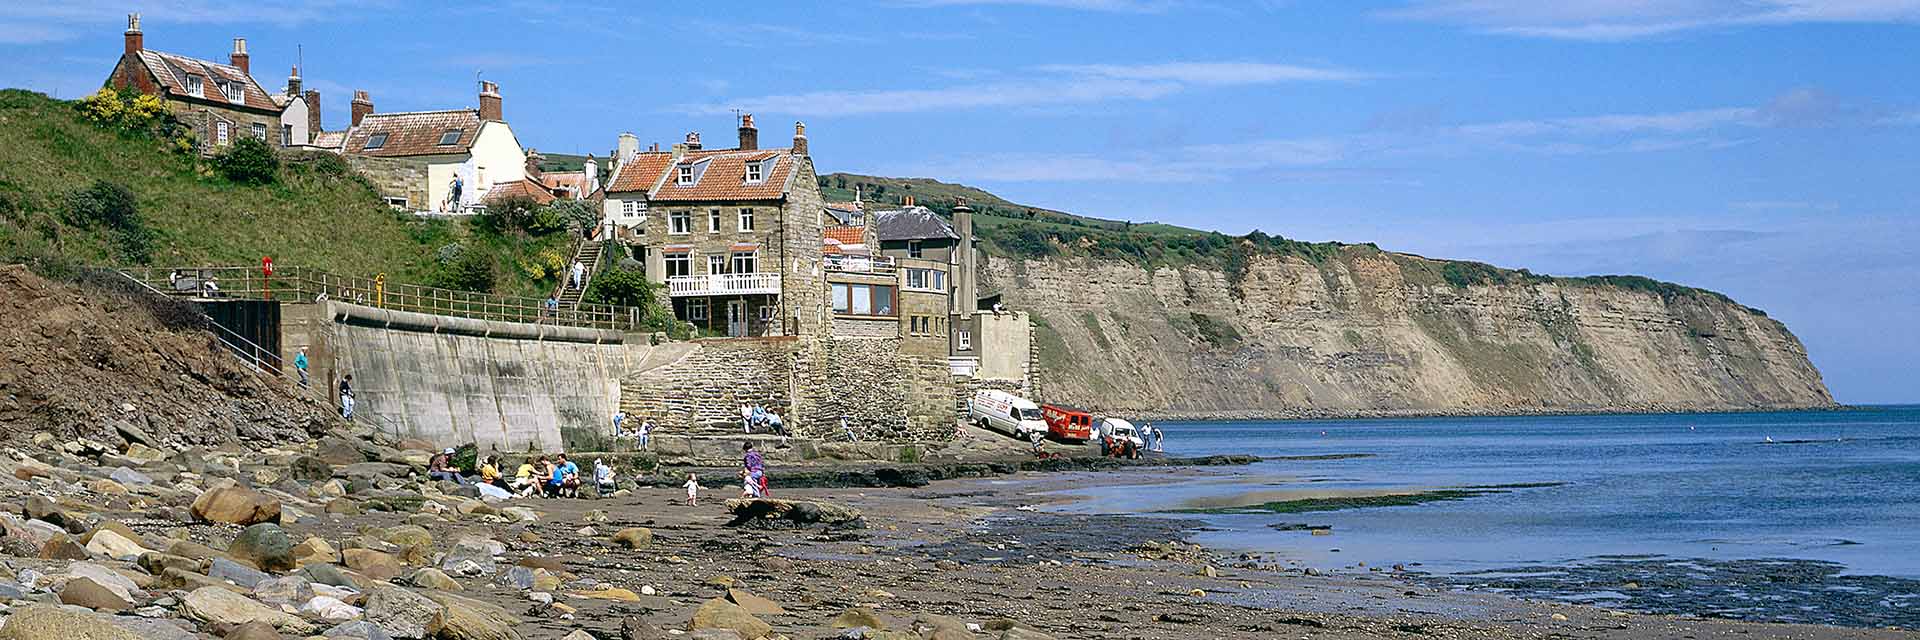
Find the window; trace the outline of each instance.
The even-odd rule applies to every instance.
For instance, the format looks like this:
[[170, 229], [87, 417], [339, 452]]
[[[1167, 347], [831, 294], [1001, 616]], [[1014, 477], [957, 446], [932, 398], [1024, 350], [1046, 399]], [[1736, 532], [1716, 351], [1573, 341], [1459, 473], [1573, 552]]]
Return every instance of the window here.
[[185, 87], [187, 94], [194, 97], [204, 97], [204, 80], [202, 76], [190, 74], [186, 76]]
[[458, 143], [463, 133], [463, 129], [452, 129], [443, 133], [436, 145], [443, 146], [454, 145]]
[[267, 125], [260, 123], [253, 123], [251, 127], [253, 135], [256, 139], [263, 141], [267, 140]]
[[758, 183], [763, 181], [762, 163], [757, 161], [746, 163], [746, 173], [745, 180], [749, 183]]
[[680, 252], [678, 253], [669, 253], [664, 256], [665, 273], [667, 277], [690, 276], [690, 268], [691, 262], [689, 253]]
[[957, 349], [964, 351], [971, 350], [970, 335], [970, 331], [965, 329], [956, 330], [956, 337]]
[[690, 185], [694, 183], [694, 173], [692, 165], [683, 165], [678, 167], [677, 184], [682, 185]]
[[909, 317], [909, 334], [913, 336], [920, 336], [928, 334], [930, 331], [928, 316], [916, 316]]
[[646, 204], [636, 200], [626, 200], [621, 202], [621, 214], [626, 217], [638, 217], [644, 214], [646, 210]]
[[757, 313], [758, 320], [764, 323], [772, 322], [774, 314], [775, 305], [769, 304], [758, 306]]
[[747, 252], [737, 252], [732, 255], [732, 268], [734, 273], [755, 273], [757, 264], [756, 253], [751, 251]]
[[365, 150], [373, 150], [383, 148], [388, 138], [388, 134], [384, 132], [370, 134], [368, 139], [364, 147]]
[[690, 212], [684, 211], [674, 211], [669, 214], [669, 234], [691, 234], [690, 225], [691, 227]]
[[876, 315], [889, 316], [894, 315], [894, 287], [881, 285], [851, 284], [834, 283], [832, 291], [834, 310], [837, 313], [859, 315]]
[[707, 273], [716, 275], [726, 273], [726, 260], [725, 256], [719, 255], [708, 255], [706, 261]]
[[945, 292], [945, 272], [934, 269], [912, 268], [906, 270], [906, 288], [918, 290]]
[[921, 241], [917, 240], [909, 240], [907, 245], [908, 255], [913, 258], [919, 258], [923, 257], [923, 250]]
[[217, 123], [216, 130], [216, 139], [219, 144], [227, 144], [230, 134], [229, 123], [223, 121]]
[[739, 210], [738, 219], [738, 230], [741, 232], [750, 232], [754, 231], [754, 216], [752, 208], [743, 208]]
[[407, 207], [408, 203], [405, 197], [385, 197], [384, 200], [390, 207], [403, 210]]
[[708, 220], [709, 233], [719, 233], [721, 230], [721, 211], [718, 209], [709, 210]]
[[288, 124], [282, 124], [282, 141], [281, 143], [283, 147], [293, 145], [292, 125]]
[[689, 320], [707, 320], [709, 317], [709, 300], [706, 298], [690, 298], [687, 302], [687, 315]]
[[221, 91], [228, 101], [238, 103], [244, 101], [244, 87], [239, 83], [229, 82], [220, 84]]

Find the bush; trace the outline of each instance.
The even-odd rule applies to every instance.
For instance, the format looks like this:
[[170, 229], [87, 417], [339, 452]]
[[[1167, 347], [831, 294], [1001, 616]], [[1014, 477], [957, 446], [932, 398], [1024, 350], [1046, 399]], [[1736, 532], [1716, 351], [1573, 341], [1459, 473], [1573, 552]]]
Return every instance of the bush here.
[[599, 223], [602, 213], [589, 202], [573, 200], [557, 200], [547, 207], [570, 228], [584, 230], [590, 229]]
[[114, 234], [114, 245], [121, 260], [136, 264], [146, 264], [151, 258], [152, 234], [139, 214], [135, 194], [124, 185], [97, 179], [91, 186], [68, 194], [66, 219], [69, 224], [83, 229], [101, 229]]
[[482, 229], [496, 233], [503, 233], [507, 231], [526, 228], [540, 207], [532, 198], [524, 196], [513, 196], [489, 202], [482, 212], [477, 215], [475, 220]]
[[243, 184], [270, 184], [276, 180], [280, 162], [273, 149], [264, 141], [248, 136], [240, 136], [222, 153], [214, 158], [214, 167], [228, 180]]
[[435, 278], [439, 287], [459, 290], [489, 293], [493, 291], [495, 278], [495, 267], [491, 257], [481, 251], [461, 251], [458, 256], [440, 268]]
[[118, 89], [110, 87], [104, 87], [74, 103], [85, 119], [103, 127], [129, 133], [146, 134], [161, 138], [180, 133], [181, 127], [173, 118], [164, 100], [156, 96], [144, 94], [132, 89]]
[[588, 303], [621, 306], [643, 306], [648, 302], [655, 300], [653, 283], [649, 282], [644, 275], [638, 272], [614, 269], [596, 274], [583, 297], [583, 301]]

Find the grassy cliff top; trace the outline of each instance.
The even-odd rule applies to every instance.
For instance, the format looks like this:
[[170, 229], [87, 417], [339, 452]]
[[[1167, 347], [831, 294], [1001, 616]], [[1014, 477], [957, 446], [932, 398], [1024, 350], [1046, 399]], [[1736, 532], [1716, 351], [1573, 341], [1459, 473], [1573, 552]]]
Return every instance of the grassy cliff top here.
[[[24, 262], [44, 265], [149, 263], [153, 265], [258, 264], [263, 256], [272, 256], [277, 264], [307, 266], [360, 277], [384, 273], [396, 281], [450, 285], [453, 257], [469, 252], [493, 267], [491, 287], [498, 293], [546, 296], [553, 280], [520, 264], [544, 253], [570, 254], [566, 234], [537, 237], [508, 233], [482, 233], [465, 221], [425, 220], [388, 208], [367, 182], [348, 169], [338, 157], [320, 153], [283, 155], [275, 181], [262, 185], [238, 183], [222, 176], [208, 160], [178, 149], [177, 142], [145, 131], [120, 130], [87, 120], [76, 101], [62, 101], [24, 90], [0, 90], [0, 146], [8, 157], [0, 165], [0, 262]], [[150, 251], [143, 257], [124, 249], [124, 234], [76, 216], [76, 199], [102, 181], [123, 187], [132, 194]]]

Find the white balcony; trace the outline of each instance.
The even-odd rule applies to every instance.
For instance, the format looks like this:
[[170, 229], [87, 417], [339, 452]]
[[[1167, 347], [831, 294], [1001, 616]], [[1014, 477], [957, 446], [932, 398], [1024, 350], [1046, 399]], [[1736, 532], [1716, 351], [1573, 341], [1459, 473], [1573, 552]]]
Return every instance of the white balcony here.
[[667, 279], [670, 297], [690, 296], [708, 296], [774, 294], [780, 294], [780, 278], [778, 273], [764, 272], [749, 273], [673, 276]]
[[825, 257], [827, 270], [852, 273], [891, 274], [895, 272], [896, 265], [893, 258], [888, 256], [846, 255], [828, 255]]

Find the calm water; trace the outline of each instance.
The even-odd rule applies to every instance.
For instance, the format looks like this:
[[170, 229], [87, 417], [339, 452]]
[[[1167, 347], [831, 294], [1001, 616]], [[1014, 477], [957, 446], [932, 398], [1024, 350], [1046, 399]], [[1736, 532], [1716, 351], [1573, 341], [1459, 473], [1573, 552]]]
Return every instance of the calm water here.
[[[1170, 485], [1101, 488], [1082, 492], [1094, 498], [1065, 509], [1100, 512], [1154, 512], [1227, 502], [1254, 503], [1342, 493], [1528, 483], [1565, 483], [1449, 502], [1295, 514], [1197, 515], [1210, 526], [1194, 539], [1209, 546], [1269, 552], [1321, 569], [1418, 563], [1419, 571], [1446, 574], [1601, 561], [1603, 556], [1638, 555], [1731, 561], [1764, 558], [1794, 558], [1839, 563], [1847, 574], [1920, 578], [1920, 405], [1850, 411], [1747, 414], [1398, 419], [1297, 422], [1163, 423], [1174, 455], [1246, 453], [1269, 457], [1367, 453], [1370, 457], [1330, 460], [1273, 460]], [[1333, 536], [1318, 536], [1270, 527], [1282, 523], [1333, 526]]]

